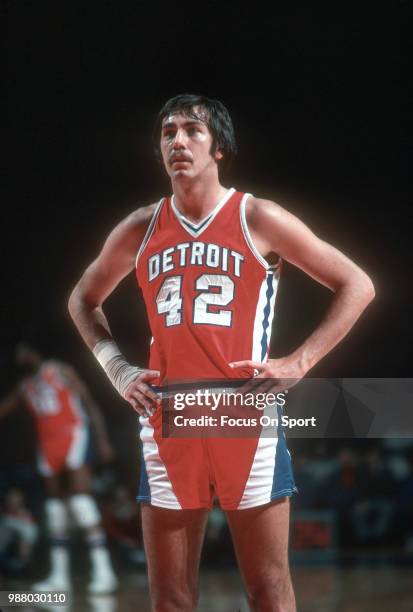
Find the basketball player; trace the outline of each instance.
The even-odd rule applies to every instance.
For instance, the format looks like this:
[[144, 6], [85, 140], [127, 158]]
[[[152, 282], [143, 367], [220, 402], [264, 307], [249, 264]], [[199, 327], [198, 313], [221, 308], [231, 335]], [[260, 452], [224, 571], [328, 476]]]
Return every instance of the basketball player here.
[[[342, 339], [374, 296], [373, 284], [366, 273], [340, 252], [314, 235], [301, 221], [274, 202], [221, 185], [220, 166], [231, 159], [236, 149], [232, 123], [227, 109], [218, 101], [195, 95], [181, 95], [169, 100], [160, 111], [155, 130], [155, 147], [171, 180], [173, 195], [135, 211], [112, 230], [99, 255], [87, 269], [70, 296], [69, 310], [82, 336], [118, 391], [140, 416], [143, 455], [138, 500], [142, 502], [142, 520], [152, 604], [155, 611], [193, 611], [197, 603], [199, 562], [207, 515], [215, 494], [227, 515], [250, 606], [255, 611], [294, 611], [295, 603], [288, 563], [289, 498], [296, 490], [284, 436], [235, 439], [181, 439], [162, 436], [161, 406], [152, 385], [180, 378], [205, 379], [251, 377], [255, 369], [260, 379], [299, 380]], [[294, 352], [280, 359], [268, 359], [272, 314], [282, 257], [333, 291], [331, 304], [318, 328]], [[122, 355], [113, 338], [101, 305], [122, 279], [134, 268], [146, 305], [152, 336], [149, 369], [132, 367]]]
[[[94, 428], [99, 450], [103, 460], [111, 460], [113, 453], [100, 412], [86, 387], [72, 367], [56, 361], [44, 361], [39, 353], [29, 345], [19, 344], [16, 351], [16, 361], [26, 374], [18, 387], [7, 397], [0, 402], [0, 417], [10, 412], [23, 403], [31, 411], [37, 431], [38, 447], [37, 459], [39, 471], [44, 481], [47, 498], [45, 502], [46, 520], [50, 538], [50, 556], [51, 572], [45, 580], [33, 585], [33, 590], [67, 590], [71, 588], [68, 548], [68, 509], [76, 525], [84, 530], [90, 553], [92, 572], [89, 591], [94, 594], [112, 592], [117, 586], [117, 580], [112, 568], [110, 557], [105, 542], [105, 535], [101, 527], [100, 514], [94, 498], [90, 494], [90, 469], [87, 463], [90, 446], [89, 417]], [[62, 478], [63, 474], [67, 475], [69, 494], [66, 502]]]

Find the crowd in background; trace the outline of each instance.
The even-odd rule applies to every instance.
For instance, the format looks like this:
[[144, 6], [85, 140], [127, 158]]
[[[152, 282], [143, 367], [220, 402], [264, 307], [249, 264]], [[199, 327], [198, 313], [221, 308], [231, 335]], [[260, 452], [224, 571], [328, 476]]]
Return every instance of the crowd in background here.
[[[303, 511], [329, 511], [334, 513], [337, 526], [338, 546], [341, 551], [384, 548], [395, 549], [413, 554], [413, 439], [345, 440], [295, 440], [292, 449], [295, 477], [299, 493], [292, 500], [293, 517]], [[29, 575], [42, 552], [47, 539], [42, 510], [43, 495], [40, 482], [33, 465], [26, 463], [0, 471], [0, 570], [5, 575], [14, 576]], [[139, 508], [135, 500], [134, 486], [121, 464], [116, 463], [97, 467], [94, 474], [93, 487], [101, 509], [104, 525], [116, 563], [128, 567], [138, 567], [146, 563], [139, 523]], [[235, 562], [230, 536], [224, 516], [217, 505], [210, 514], [203, 558], [204, 564], [230, 564]], [[136, 465], [136, 479], [139, 472]]]

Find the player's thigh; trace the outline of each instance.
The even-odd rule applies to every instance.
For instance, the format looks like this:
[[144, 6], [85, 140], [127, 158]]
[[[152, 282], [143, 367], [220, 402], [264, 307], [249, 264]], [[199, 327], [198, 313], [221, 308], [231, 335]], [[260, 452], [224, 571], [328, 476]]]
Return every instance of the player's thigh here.
[[69, 491], [69, 495], [80, 493], [90, 493], [91, 487], [91, 471], [88, 465], [85, 464], [77, 468], [67, 470], [68, 486]]
[[285, 497], [278, 501], [245, 510], [226, 511], [226, 513], [241, 571], [247, 586], [254, 587], [257, 583], [264, 584], [275, 577], [289, 574], [288, 563], [288, 543], [290, 508], [289, 498]]
[[52, 474], [47, 476], [43, 476], [44, 487], [47, 497], [58, 498], [62, 497], [63, 489], [61, 483], [61, 479], [59, 474]]
[[161, 586], [170, 581], [172, 585], [181, 583], [189, 585], [191, 589], [196, 588], [200, 558], [208, 514], [208, 510], [203, 509], [195, 510], [170, 510], [142, 503], [141, 509], [143, 537], [147, 559], [149, 579], [153, 588]]

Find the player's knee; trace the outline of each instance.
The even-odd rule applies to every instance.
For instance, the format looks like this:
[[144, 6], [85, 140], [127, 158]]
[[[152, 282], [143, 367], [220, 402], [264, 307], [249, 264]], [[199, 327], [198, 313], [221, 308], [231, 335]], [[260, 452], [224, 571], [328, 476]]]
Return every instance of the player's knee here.
[[247, 597], [252, 611], [257, 612], [289, 612], [295, 609], [294, 598], [289, 570], [284, 568], [276, 572], [272, 575], [258, 581], [254, 584], [250, 586], [247, 592]]
[[78, 526], [86, 529], [94, 527], [99, 524], [101, 519], [99, 510], [95, 501], [89, 494], [76, 494], [69, 498], [69, 507], [73, 517], [75, 520]]
[[187, 587], [180, 587], [176, 585], [164, 585], [166, 584], [151, 589], [151, 598], [154, 612], [193, 612], [196, 608], [198, 598], [197, 593], [193, 592]]
[[49, 533], [52, 536], [58, 536], [66, 532], [68, 524], [68, 517], [65, 503], [61, 500], [56, 498], [48, 498], [45, 502], [45, 508], [46, 520]]

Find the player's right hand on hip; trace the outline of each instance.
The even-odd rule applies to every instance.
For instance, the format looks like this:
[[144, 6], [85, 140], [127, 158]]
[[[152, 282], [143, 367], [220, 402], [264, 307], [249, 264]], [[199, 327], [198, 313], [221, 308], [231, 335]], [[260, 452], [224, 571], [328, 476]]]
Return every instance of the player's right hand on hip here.
[[152, 416], [155, 412], [157, 405], [160, 404], [160, 398], [151, 388], [146, 382], [159, 378], [161, 372], [153, 370], [143, 370], [138, 375], [128, 386], [124, 394], [124, 398], [130, 403], [133, 408], [140, 416], [147, 417]]

